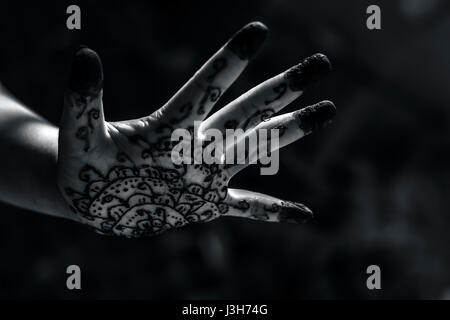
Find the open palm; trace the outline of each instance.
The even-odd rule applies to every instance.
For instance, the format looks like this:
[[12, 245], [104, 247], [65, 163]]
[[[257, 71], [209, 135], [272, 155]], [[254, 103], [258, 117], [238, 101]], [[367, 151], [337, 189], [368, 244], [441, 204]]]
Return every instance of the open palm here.
[[[170, 138], [176, 128], [187, 128], [196, 142], [205, 144], [203, 132], [210, 128], [216, 128], [225, 133], [226, 129], [243, 129], [247, 135], [262, 129], [280, 129], [279, 147], [289, 144], [328, 122], [335, 115], [335, 107], [331, 102], [325, 101], [289, 114], [271, 117], [277, 112], [301, 95], [307, 85], [315, 81], [330, 71], [329, 61], [324, 55], [316, 54], [306, 59], [301, 63], [257, 86], [208, 117], [210, 111], [223, 93], [241, 73], [263, 42], [268, 30], [263, 24], [256, 22], [247, 25], [238, 32], [162, 107], [151, 115], [138, 119], [113, 123], [105, 121], [102, 101], [103, 75], [101, 61], [95, 52], [87, 48], [78, 49], [74, 57], [69, 87], [65, 95], [64, 110], [60, 128], [58, 164], [58, 184], [63, 195], [74, 214], [74, 219], [92, 226], [100, 233], [130, 237], [136, 237], [155, 234], [194, 222], [206, 222], [221, 216], [237, 216], [269, 221], [303, 222], [312, 217], [312, 212], [303, 205], [249, 191], [228, 188], [229, 179], [247, 165], [199, 164], [175, 164], [171, 158], [171, 151], [175, 144]], [[194, 121], [202, 121], [199, 128], [194, 127]]]

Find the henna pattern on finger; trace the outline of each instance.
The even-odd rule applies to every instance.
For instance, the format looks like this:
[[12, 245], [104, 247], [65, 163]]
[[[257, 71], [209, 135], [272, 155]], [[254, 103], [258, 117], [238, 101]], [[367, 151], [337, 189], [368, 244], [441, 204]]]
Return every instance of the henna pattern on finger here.
[[100, 114], [99, 109], [95, 108], [93, 109], [91, 109], [88, 113], [88, 119], [87, 121], [89, 129], [90, 128], [91, 132], [92, 134], [94, 130], [94, 126], [93, 122], [99, 119]]
[[197, 115], [202, 115], [206, 113], [205, 107], [208, 102], [215, 102], [220, 98], [222, 91], [219, 87], [212, 86], [208, 86], [206, 89], [204, 96], [202, 98], [199, 103], [199, 107], [197, 111]]
[[242, 212], [245, 212], [249, 210], [250, 208], [250, 203], [246, 200], [241, 200], [236, 203], [238, 204], [230, 205], [234, 208]]
[[78, 97], [74, 99], [74, 106], [75, 106], [80, 110], [76, 116], [76, 119], [80, 119], [86, 110], [89, 102], [88, 97], [86, 97], [78, 96]]
[[275, 221], [298, 224], [302, 224], [313, 218], [313, 212], [305, 206], [301, 204], [290, 201], [283, 201], [269, 205], [264, 205], [262, 210], [256, 210], [252, 212], [250, 216], [255, 219], [265, 221], [270, 220], [270, 215], [273, 215], [275, 217]]
[[242, 129], [246, 130], [248, 129], [256, 123], [265, 121], [269, 120], [274, 113], [275, 113], [275, 109], [267, 108], [269, 109], [259, 110], [259, 109], [254, 112], [245, 122]]
[[77, 129], [75, 136], [78, 140], [80, 140], [84, 142], [84, 146], [83, 150], [86, 152], [90, 149], [89, 130], [90, 129], [86, 126], [82, 126]]
[[[84, 145], [83, 149], [85, 152], [89, 151], [91, 144], [90, 137], [94, 132], [95, 127], [94, 122], [100, 118], [100, 111], [98, 106], [100, 102], [103, 83], [103, 73], [101, 61], [97, 54], [93, 51], [85, 47], [80, 47], [75, 53], [72, 63], [69, 84], [70, 92], [66, 93], [67, 100], [64, 102], [72, 108], [76, 108], [78, 112], [75, 117], [76, 120], [85, 122], [77, 129], [75, 135], [76, 139], [83, 141]], [[85, 121], [83, 119], [86, 117]]]
[[276, 203], [274, 203], [270, 206], [264, 206], [264, 210], [268, 212], [274, 213], [278, 213], [280, 210], [280, 206]]
[[[90, 136], [94, 134], [94, 131], [95, 127], [94, 122], [98, 120], [100, 116], [100, 112], [99, 109], [94, 107], [87, 112], [86, 117], [85, 125], [83, 125], [76, 130], [75, 137], [79, 140], [84, 141], [84, 145], [83, 150], [86, 152], [88, 152], [90, 148], [91, 144], [90, 140]], [[85, 112], [89, 107], [87, 105], [82, 111], [80, 114], [80, 118], [83, 118], [82, 117]]]
[[210, 83], [212, 83], [216, 76], [222, 71], [226, 68], [227, 64], [228, 64], [226, 59], [224, 58], [217, 58], [213, 63], [213, 73], [211, 74], [207, 77], [207, 81]]
[[287, 84], [285, 83], [281, 83], [273, 88], [273, 91], [275, 94], [274, 98], [268, 99], [263, 103], [266, 105], [270, 104], [275, 101], [278, 100], [286, 93], [287, 89]]
[[184, 120], [188, 118], [191, 113], [193, 108], [193, 104], [190, 102], [184, 104], [180, 107], [179, 112], [181, 115], [177, 117], [176, 116], [172, 117], [169, 121], [171, 125], [175, 125], [180, 123]]
[[251, 210], [250, 211], [251, 207], [250, 203], [246, 200], [240, 200], [235, 204], [229, 205], [233, 208], [241, 212], [242, 213], [246, 213], [250, 212], [249, 215], [252, 218], [257, 220], [266, 221], [270, 219], [269, 215], [264, 211], [270, 212], [274, 209], [270, 209], [264, 208], [264, 210], [262, 211], [255, 210]]

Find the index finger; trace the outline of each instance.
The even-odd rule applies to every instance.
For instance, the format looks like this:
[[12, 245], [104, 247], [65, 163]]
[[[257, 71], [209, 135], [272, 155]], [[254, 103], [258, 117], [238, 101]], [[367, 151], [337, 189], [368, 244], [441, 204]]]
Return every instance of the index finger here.
[[156, 113], [159, 119], [172, 125], [187, 126], [193, 125], [193, 121], [205, 119], [215, 103], [226, 90], [238, 77], [247, 65], [250, 58], [254, 56], [264, 41], [267, 35], [267, 27], [263, 24], [259, 22], [252, 22], [243, 27], [197, 71], [191, 79], [160, 109]]

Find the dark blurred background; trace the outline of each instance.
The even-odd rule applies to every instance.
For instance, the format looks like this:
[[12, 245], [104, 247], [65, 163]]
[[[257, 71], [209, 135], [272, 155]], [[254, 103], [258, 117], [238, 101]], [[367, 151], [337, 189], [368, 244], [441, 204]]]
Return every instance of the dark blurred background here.
[[[83, 1], [26, 2], [15, 0], [0, 3], [0, 81], [26, 104], [54, 123], [58, 124], [71, 54], [81, 44], [89, 45], [103, 57], [105, 73], [105, 111], [108, 120], [121, 120], [149, 114], [163, 104], [230, 35], [249, 21], [260, 20], [269, 26], [270, 34], [264, 49], [222, 99], [219, 107], [250, 88], [316, 52], [327, 53], [334, 66], [334, 73], [284, 110], [289, 111], [323, 99], [334, 100], [339, 114], [332, 125], [284, 149], [280, 154], [280, 172], [275, 176], [260, 176], [258, 168], [250, 168], [233, 181], [234, 185], [305, 203], [315, 211], [316, 219], [303, 226], [281, 225], [230, 218], [188, 227], [152, 238], [133, 240], [98, 236], [85, 226], [0, 204], [0, 298], [207, 298], [304, 298], [313, 299], [346, 298], [382, 299], [397, 298], [450, 298], [450, 292], [450, 126], [450, 40], [450, 2], [441, 0], [370, 1], [194, 1], [153, 3], [132, 1], [87, 2]], [[82, 268], [82, 291], [66, 290], [66, 266], [76, 264]], [[66, 7], [78, 3], [82, 12], [82, 31], [66, 30]], [[382, 30], [370, 31], [366, 28], [366, 9], [371, 3], [381, 6]], [[381, 266], [382, 290], [369, 291], [366, 287], [366, 269], [371, 263]]]

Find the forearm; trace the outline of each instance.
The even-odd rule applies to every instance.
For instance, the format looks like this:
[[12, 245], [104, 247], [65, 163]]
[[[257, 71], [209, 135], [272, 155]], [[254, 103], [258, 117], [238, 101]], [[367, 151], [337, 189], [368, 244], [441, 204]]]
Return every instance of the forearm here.
[[0, 84], [0, 145], [2, 149], [0, 160], [0, 200], [18, 206], [38, 212], [61, 217], [70, 217], [70, 212], [58, 190], [56, 181], [58, 145], [58, 128], [54, 126], [12, 98]]

